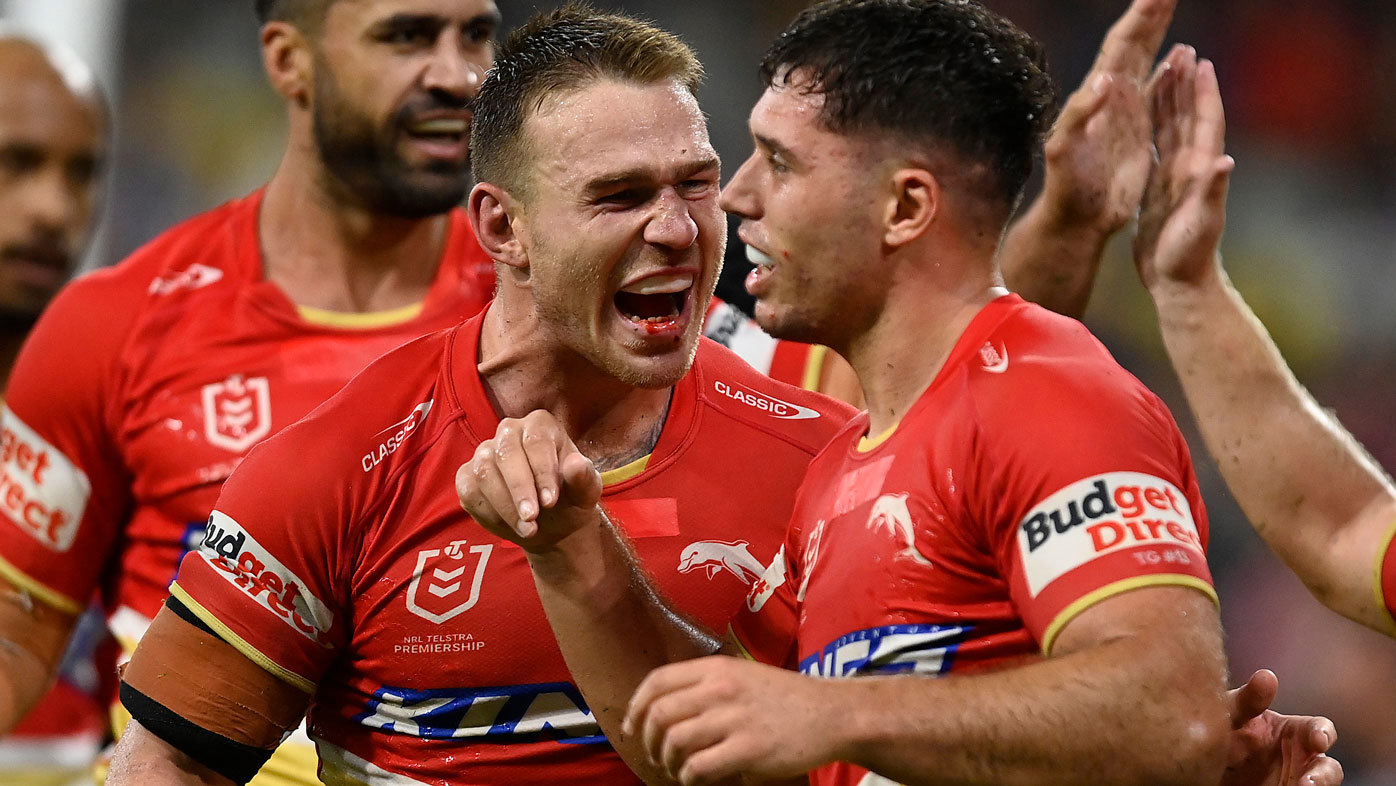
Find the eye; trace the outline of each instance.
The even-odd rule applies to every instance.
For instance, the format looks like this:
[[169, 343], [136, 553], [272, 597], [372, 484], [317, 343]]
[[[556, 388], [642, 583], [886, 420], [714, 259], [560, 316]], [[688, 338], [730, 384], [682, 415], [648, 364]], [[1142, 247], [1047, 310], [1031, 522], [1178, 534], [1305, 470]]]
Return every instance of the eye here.
[[769, 169], [776, 174], [786, 174], [791, 171], [790, 167], [778, 156], [774, 154], [768, 154], [765, 158]]
[[706, 178], [693, 178], [680, 183], [678, 187], [681, 194], [688, 198], [695, 198], [704, 196], [714, 185], [714, 180]]
[[647, 196], [642, 189], [634, 188], [629, 188], [603, 195], [597, 198], [597, 204], [615, 207], [628, 207], [637, 205], [646, 201]]
[[493, 42], [496, 32], [496, 28], [493, 22], [487, 21], [476, 21], [469, 24], [464, 31], [464, 37], [467, 42], [474, 45], [479, 45]]
[[41, 151], [33, 147], [25, 145], [0, 147], [0, 173], [13, 177], [20, 176], [38, 169], [42, 165], [44, 156]]

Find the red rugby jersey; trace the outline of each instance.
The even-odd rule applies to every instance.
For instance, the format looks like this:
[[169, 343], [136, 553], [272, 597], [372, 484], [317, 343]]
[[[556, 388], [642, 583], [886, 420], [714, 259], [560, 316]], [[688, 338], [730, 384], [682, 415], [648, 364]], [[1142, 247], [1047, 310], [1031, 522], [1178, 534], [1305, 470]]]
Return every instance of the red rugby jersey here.
[[1391, 618], [1392, 628], [1396, 630], [1396, 525], [1393, 525], [1386, 545], [1382, 551], [1375, 572], [1375, 588], [1377, 595], [1381, 600]]
[[[499, 425], [476, 369], [482, 316], [460, 326], [410, 343], [379, 360], [315, 413], [254, 450], [225, 486], [201, 549], [185, 558], [172, 593], [210, 626], [271, 673], [315, 695], [308, 722], [326, 782], [386, 782], [392, 773], [430, 784], [631, 783], [636, 779], [608, 746], [564, 667], [522, 551], [484, 531], [461, 510], [453, 484], [456, 470]], [[794, 495], [810, 459], [853, 412], [834, 400], [771, 381], [724, 348], [704, 339], [691, 372], [676, 386], [664, 428], [651, 456], [605, 475], [604, 505], [632, 539], [659, 586], [679, 607], [707, 625], [723, 629], [783, 538]]]
[[[893, 431], [869, 440], [866, 415], [856, 418], [810, 466], [782, 553], [758, 582], [734, 627], [738, 638], [757, 657], [826, 678], [895, 673], [941, 674], [974, 670], [1050, 653], [1056, 635], [1076, 614], [1105, 598], [1140, 586], [1173, 585], [1193, 586], [1216, 600], [1204, 556], [1208, 524], [1187, 447], [1165, 405], [1111, 358], [1083, 326], [1008, 295], [985, 306], [962, 335], [939, 374]], [[814, 784], [858, 784], [867, 771], [838, 763], [812, 774]]]
[[764, 332], [754, 320], [735, 306], [714, 298], [705, 315], [704, 335], [738, 354], [756, 369], [776, 380], [808, 390], [818, 390], [828, 349], [823, 346], [776, 339]]
[[257, 228], [261, 191], [178, 224], [118, 265], [83, 276], [66, 287], [40, 319], [18, 359], [6, 393], [0, 479], [0, 573], [58, 608], [80, 612], [97, 586], [113, 616], [113, 628], [128, 648], [163, 601], [182, 555], [197, 544], [223, 481], [254, 444], [305, 415], [383, 352], [478, 312], [493, 293], [493, 271], [462, 211], [453, 211], [442, 265], [422, 305], [375, 315], [334, 315], [298, 309], [276, 285], [264, 280]]

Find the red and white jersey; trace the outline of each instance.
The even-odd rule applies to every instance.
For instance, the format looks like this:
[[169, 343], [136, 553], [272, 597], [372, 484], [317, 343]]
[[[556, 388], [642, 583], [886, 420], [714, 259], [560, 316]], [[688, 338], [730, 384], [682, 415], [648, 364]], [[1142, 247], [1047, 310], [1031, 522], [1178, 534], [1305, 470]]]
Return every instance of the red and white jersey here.
[[[1082, 325], [1007, 295], [986, 306], [967, 328], [934, 381], [892, 431], [869, 441], [866, 414], [855, 419], [812, 464], [800, 495], [782, 554], [756, 584], [733, 631], [754, 656], [824, 678], [911, 672], [931, 676], [993, 667], [1050, 653], [1057, 634], [1080, 611], [1114, 594], [1149, 585], [1193, 586], [1215, 599], [1204, 554], [1208, 525], [1187, 447], [1164, 403], [1118, 365]], [[839, 763], [813, 773], [814, 784], [856, 784], [868, 774], [861, 768]]]
[[754, 320], [734, 305], [714, 298], [707, 309], [703, 332], [706, 337], [730, 349], [749, 363], [752, 367], [776, 380], [808, 390], [818, 390], [828, 350], [827, 347], [777, 339], [764, 332]]
[[[220, 635], [270, 672], [314, 695], [308, 726], [321, 756], [321, 778], [330, 783], [634, 783], [635, 778], [605, 741], [568, 674], [542, 608], [523, 552], [481, 529], [460, 508], [453, 483], [456, 470], [500, 423], [476, 369], [482, 316], [457, 327], [407, 344], [378, 361], [311, 416], [255, 449], [225, 486], [201, 549], [185, 558], [172, 593]], [[659, 586], [679, 607], [707, 626], [723, 629], [782, 540], [796, 490], [811, 458], [852, 414], [852, 409], [824, 397], [773, 382], [721, 347], [704, 339], [691, 372], [675, 388], [663, 432], [650, 456], [604, 475], [603, 505], [629, 536]]]
[[453, 212], [442, 263], [427, 297], [419, 306], [378, 314], [339, 315], [297, 308], [276, 285], [265, 280], [257, 230], [260, 191], [175, 226], [118, 265], [79, 278], [64, 289], [41, 318], [20, 354], [6, 393], [0, 479], [0, 573], [57, 608], [80, 612], [97, 587], [113, 617], [113, 627], [126, 646], [159, 607], [183, 554], [198, 543], [222, 483], [254, 444], [304, 416], [385, 351], [479, 312], [493, 292], [493, 271], [462, 211]]

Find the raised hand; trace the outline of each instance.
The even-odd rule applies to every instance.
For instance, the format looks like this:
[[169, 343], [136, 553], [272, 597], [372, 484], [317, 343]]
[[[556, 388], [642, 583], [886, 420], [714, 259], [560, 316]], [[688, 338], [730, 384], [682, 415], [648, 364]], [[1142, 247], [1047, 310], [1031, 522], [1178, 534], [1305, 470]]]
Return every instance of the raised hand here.
[[484, 528], [531, 551], [547, 549], [579, 528], [600, 519], [598, 504], [602, 486], [600, 476], [592, 462], [580, 453], [559, 422], [547, 411], [537, 410], [520, 419], [503, 419], [494, 438], [480, 444], [471, 460], [460, 467], [456, 474], [456, 488], [462, 507]]
[[1343, 772], [1339, 762], [1324, 755], [1338, 738], [1332, 722], [1323, 717], [1283, 715], [1268, 709], [1277, 694], [1278, 682], [1273, 672], [1262, 670], [1255, 673], [1245, 685], [1230, 692], [1232, 727], [1227, 766], [1222, 782], [1223, 786], [1337, 786], [1343, 781]]
[[1135, 260], [1141, 279], [1147, 288], [1174, 283], [1190, 284], [1220, 273], [1218, 246], [1225, 223], [1225, 202], [1234, 160], [1225, 153], [1225, 116], [1214, 66], [1209, 60], [1198, 60], [1193, 48], [1177, 46], [1158, 67], [1149, 94], [1159, 156], [1145, 195], [1134, 245]]

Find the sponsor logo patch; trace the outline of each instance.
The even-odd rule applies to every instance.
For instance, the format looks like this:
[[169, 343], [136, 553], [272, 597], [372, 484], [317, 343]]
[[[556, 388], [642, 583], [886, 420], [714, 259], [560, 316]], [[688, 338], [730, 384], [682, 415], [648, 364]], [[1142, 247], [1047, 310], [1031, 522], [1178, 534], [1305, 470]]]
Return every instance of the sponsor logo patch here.
[[776, 418], [789, 420], [812, 419], [820, 417], [818, 412], [809, 408], [793, 404], [753, 390], [737, 383], [731, 383], [718, 379], [714, 384], [714, 390], [720, 395], [746, 405]]
[[329, 646], [324, 636], [333, 625], [333, 614], [323, 602], [305, 590], [305, 583], [253, 538], [232, 518], [215, 510], [210, 517], [199, 551], [201, 556], [226, 579], [303, 636], [323, 646]]
[[968, 639], [972, 628], [967, 626], [945, 626], [930, 624], [901, 624], [861, 630], [846, 634], [801, 661], [798, 669], [807, 675], [825, 677], [852, 677], [857, 675], [911, 673], [935, 676], [950, 670], [954, 653], [960, 644]]
[[13, 523], [49, 548], [59, 552], [67, 552], [72, 545], [91, 493], [91, 483], [87, 475], [65, 455], [16, 416], [7, 406], [0, 417], [0, 508]]
[[704, 570], [711, 581], [718, 573], [727, 572], [748, 586], [765, 572], [766, 568], [748, 551], [749, 541], [737, 541], [731, 542], [710, 540], [690, 543], [681, 553], [678, 571], [685, 574], [697, 570]]
[[455, 688], [420, 690], [384, 686], [374, 691], [364, 711], [354, 717], [354, 721], [371, 728], [420, 738], [445, 740], [467, 738], [483, 742], [516, 743], [545, 740], [576, 744], [598, 744], [606, 741], [579, 690], [573, 685], [560, 682], [483, 688]]
[[416, 406], [408, 417], [383, 429], [375, 436], [381, 438], [386, 435], [373, 450], [362, 457], [361, 464], [364, 472], [369, 472], [389, 456], [396, 452], [407, 438], [412, 435], [425, 419], [433, 406], [434, 400], [429, 400]]
[[1057, 578], [1106, 554], [1141, 546], [1182, 547], [1195, 553], [1197, 559], [1205, 559], [1194, 517], [1184, 493], [1168, 481], [1144, 473], [1113, 472], [1082, 479], [1056, 492], [1030, 510], [1018, 526], [1018, 541], [1029, 591], [1033, 597]]
[[205, 437], [210, 444], [237, 453], [243, 453], [269, 433], [271, 426], [269, 383], [266, 377], [247, 378], [236, 373], [223, 382], [212, 383], [202, 386], [202, 397], [205, 419]]
[[[467, 540], [455, 540], [444, 549], [426, 549], [419, 551], [418, 558], [406, 597], [407, 608], [413, 614], [439, 625], [472, 608], [478, 601], [485, 569], [493, 548], [489, 543], [472, 546], [466, 551]], [[468, 571], [473, 561], [473, 573]]]
[[160, 295], [168, 295], [181, 290], [194, 290], [220, 281], [224, 274], [222, 270], [199, 263], [194, 263], [184, 270], [170, 274], [168, 277], [158, 277], [152, 280], [148, 290], [149, 294]]

